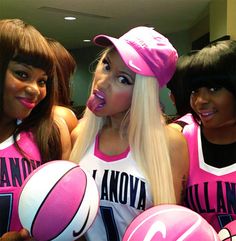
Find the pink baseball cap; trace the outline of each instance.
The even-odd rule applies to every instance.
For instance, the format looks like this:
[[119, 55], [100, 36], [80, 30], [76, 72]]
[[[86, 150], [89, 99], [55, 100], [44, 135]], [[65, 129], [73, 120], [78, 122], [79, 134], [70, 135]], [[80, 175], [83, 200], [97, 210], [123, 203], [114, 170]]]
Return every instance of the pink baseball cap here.
[[174, 73], [176, 68], [176, 64], [178, 57], [177, 51], [172, 45], [166, 37], [157, 32], [153, 28], [142, 26], [140, 26], [132, 29], [119, 38], [116, 38], [105, 35], [98, 35], [92, 40], [96, 45], [105, 47], [109, 46], [114, 45], [127, 67], [136, 73], [142, 75], [147, 76], [151, 76], [155, 77], [158, 81], [161, 88], [170, 80]]

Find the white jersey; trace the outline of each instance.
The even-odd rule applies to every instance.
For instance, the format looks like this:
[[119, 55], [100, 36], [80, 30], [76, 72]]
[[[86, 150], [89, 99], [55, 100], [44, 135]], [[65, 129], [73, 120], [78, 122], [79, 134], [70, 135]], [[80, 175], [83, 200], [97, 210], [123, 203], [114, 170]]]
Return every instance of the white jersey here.
[[120, 155], [110, 156], [101, 153], [98, 148], [98, 136], [96, 140], [87, 152], [80, 162], [80, 166], [91, 173], [97, 184], [100, 196], [100, 208], [97, 216], [93, 224], [86, 234], [87, 240], [95, 241], [120, 241], [127, 227], [133, 219], [143, 211], [153, 205], [149, 186], [144, 176], [133, 159], [129, 149]]

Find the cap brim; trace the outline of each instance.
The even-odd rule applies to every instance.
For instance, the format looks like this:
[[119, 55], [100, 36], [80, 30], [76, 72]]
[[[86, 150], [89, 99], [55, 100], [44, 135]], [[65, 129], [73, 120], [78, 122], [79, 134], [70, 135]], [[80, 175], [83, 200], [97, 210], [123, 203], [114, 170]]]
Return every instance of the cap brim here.
[[93, 40], [94, 43], [99, 46], [104, 47], [114, 46], [118, 52], [122, 59], [129, 69], [130, 69], [134, 72], [141, 75], [151, 76], [155, 76], [149, 67], [143, 59], [134, 48], [125, 41], [126, 40], [114, 38], [106, 35], [97, 35]]

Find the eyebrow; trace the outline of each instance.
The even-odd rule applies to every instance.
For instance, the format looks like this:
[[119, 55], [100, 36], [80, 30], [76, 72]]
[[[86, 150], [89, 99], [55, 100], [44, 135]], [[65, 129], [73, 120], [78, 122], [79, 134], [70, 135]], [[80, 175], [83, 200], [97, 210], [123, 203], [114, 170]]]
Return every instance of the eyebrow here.
[[134, 81], [135, 81], [135, 77], [136, 73], [129, 69], [127, 65], [125, 63], [126, 68], [127, 66], [127, 71], [121, 70], [120, 72], [127, 75]]
[[25, 67], [26, 67], [26, 68], [31, 70], [32, 69], [30, 65], [26, 64], [26, 63], [13, 60], [10, 61], [15, 65], [21, 65]]
[[[134, 82], [135, 76], [134, 78], [133, 73], [128, 72], [124, 71], [119, 71], [123, 74], [124, 74], [128, 75]], [[134, 72], [134, 74], [135, 74], [135, 73]]]
[[[125, 63], [123, 64], [127, 67], [128, 71], [128, 72], [121, 70], [120, 73], [127, 75], [131, 79], [133, 83], [131, 84], [134, 84], [135, 80], [135, 75], [136, 73], [129, 69], [127, 65]], [[112, 63], [110, 59], [109, 54], [110, 54], [112, 53], [107, 53], [106, 56], [104, 56], [103, 60], [106, 60], [112, 67]], [[122, 59], [121, 56], [120, 58]], [[124, 62], [123, 59], [122, 61]], [[134, 77], [133, 75], [134, 73]], [[114, 63], [113, 64], [114, 66]]]
[[105, 60], [109, 62], [110, 65], [111, 61], [108, 55], [108, 54], [105, 56], [104, 56], [103, 60]]
[[26, 64], [26, 63], [13, 60], [10, 61], [16, 64], [21, 65], [28, 69], [29, 70], [31, 70], [32, 72], [33, 68], [37, 68], [43, 70], [44, 71], [43, 76], [49, 77], [47, 76], [49, 75], [45, 72], [46, 71], [40, 68], [36, 67], [35, 67], [32, 65]]

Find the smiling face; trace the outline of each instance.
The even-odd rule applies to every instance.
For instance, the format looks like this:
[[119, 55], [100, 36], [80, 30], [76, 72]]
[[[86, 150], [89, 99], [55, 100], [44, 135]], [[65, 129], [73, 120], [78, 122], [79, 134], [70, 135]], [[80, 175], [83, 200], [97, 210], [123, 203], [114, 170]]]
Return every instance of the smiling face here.
[[3, 99], [3, 106], [4, 118], [10, 120], [23, 119], [30, 115], [32, 110], [41, 100], [45, 98], [46, 94], [46, 82], [48, 78], [47, 74], [42, 69], [36, 68], [30, 65], [13, 61], [10, 61], [6, 72]]
[[201, 87], [193, 91], [192, 90], [190, 101], [192, 109], [195, 111], [201, 120], [202, 124], [204, 128], [220, 128], [225, 126], [229, 126], [233, 124], [235, 125], [236, 115], [236, 100], [234, 95], [224, 87]]
[[123, 62], [121, 58], [118, 53], [114, 50], [113, 50], [102, 58], [98, 65], [94, 76], [93, 93], [90, 97], [88, 101], [88, 107], [93, 111], [95, 115], [100, 116], [106, 116], [123, 118], [124, 115], [131, 105], [134, 81], [135, 77], [135, 73], [130, 70]]

